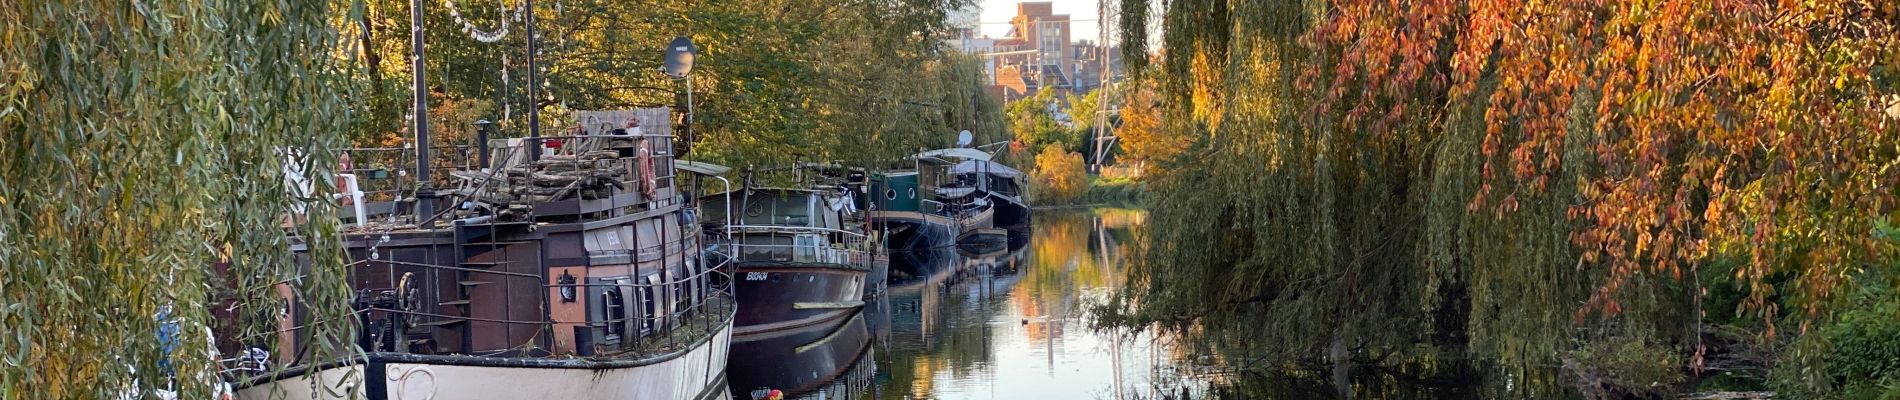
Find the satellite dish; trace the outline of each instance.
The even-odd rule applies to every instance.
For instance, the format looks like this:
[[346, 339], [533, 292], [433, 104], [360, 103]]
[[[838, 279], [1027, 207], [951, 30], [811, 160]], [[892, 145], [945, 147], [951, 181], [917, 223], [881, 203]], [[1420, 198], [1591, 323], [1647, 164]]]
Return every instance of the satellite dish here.
[[692, 68], [697, 50], [689, 38], [681, 35], [672, 39], [667, 46], [665, 53], [665, 57], [663, 71], [667, 74], [677, 78], [684, 78]]
[[966, 147], [970, 145], [973, 141], [973, 134], [968, 130], [963, 130], [959, 132], [957, 142], [957, 148]]

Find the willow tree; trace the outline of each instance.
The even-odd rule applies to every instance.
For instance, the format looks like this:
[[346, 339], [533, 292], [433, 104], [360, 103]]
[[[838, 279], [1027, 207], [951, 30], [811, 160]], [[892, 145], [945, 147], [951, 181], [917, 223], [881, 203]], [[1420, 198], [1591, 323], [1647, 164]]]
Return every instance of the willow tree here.
[[[1151, 170], [1156, 210], [1145, 253], [1124, 300], [1132, 322], [1171, 325], [1181, 332], [1221, 337], [1256, 337], [1230, 356], [1267, 359], [1318, 358], [1328, 339], [1368, 359], [1423, 334], [1524, 366], [1554, 364], [1561, 354], [1579, 371], [1595, 371], [1593, 355], [1634, 349], [1652, 365], [1622, 366], [1666, 374], [1700, 364], [1701, 275], [1731, 276], [1745, 300], [1733, 312], [1758, 316], [1760, 333], [1772, 336], [1786, 306], [1801, 308], [1795, 322], [1824, 318], [1855, 271], [1894, 258], [1896, 246], [1872, 233], [1881, 219], [1894, 217], [1900, 188], [1900, 117], [1888, 112], [1900, 98], [1900, 20], [1892, 6], [1862, 2], [1661, 1], [1597, 2], [1199, 0], [1167, 3], [1159, 62], [1139, 75], [1155, 80], [1158, 125], [1184, 134], [1187, 147]], [[1146, 43], [1146, 21], [1124, 22], [1124, 43]], [[1140, 16], [1153, 6], [1146, 0], [1126, 0], [1124, 14]], [[1648, 384], [1610, 372], [1612, 384]]]
[[[1154, 69], [1140, 74], [1154, 80], [1161, 130], [1182, 135], [1185, 146], [1150, 166], [1151, 217], [1142, 257], [1127, 290], [1133, 307], [1125, 322], [1157, 323], [1184, 334], [1195, 335], [1239, 366], [1265, 367], [1289, 360], [1342, 360], [1352, 353], [1385, 354], [1422, 339], [1429, 330], [1418, 311], [1420, 272], [1408, 264], [1420, 241], [1412, 232], [1423, 224], [1419, 206], [1424, 188], [1413, 180], [1427, 148], [1416, 136], [1401, 134], [1365, 135], [1341, 120], [1310, 126], [1303, 119], [1298, 67], [1317, 55], [1297, 42], [1314, 15], [1309, 6], [1296, 2], [1170, 1], [1162, 20], [1164, 53]], [[1146, 34], [1129, 33], [1124, 42], [1137, 41]]]
[[[73, 0], [32, 2], [0, 8], [0, 64], [7, 75], [0, 98], [0, 202], [0, 332], [0, 398], [112, 398], [168, 386], [167, 375], [176, 377], [184, 398], [210, 398], [209, 385], [216, 372], [210, 343], [211, 311], [234, 303], [233, 335], [265, 335], [276, 329], [274, 283], [296, 280], [297, 297], [310, 301], [311, 324], [346, 317], [348, 295], [335, 254], [328, 224], [300, 224], [292, 231], [312, 246], [317, 267], [298, 271], [282, 224], [293, 206], [323, 216], [327, 203], [293, 195], [286, 185], [285, 167], [313, 172], [326, 169], [325, 150], [337, 145], [351, 115], [344, 102], [351, 86], [342, 84], [333, 20], [351, 10], [326, 2], [110, 2]], [[213, 263], [229, 263], [229, 276], [213, 274]], [[270, 349], [282, 355], [326, 349]], [[318, 334], [339, 338], [337, 328], [321, 328]]]

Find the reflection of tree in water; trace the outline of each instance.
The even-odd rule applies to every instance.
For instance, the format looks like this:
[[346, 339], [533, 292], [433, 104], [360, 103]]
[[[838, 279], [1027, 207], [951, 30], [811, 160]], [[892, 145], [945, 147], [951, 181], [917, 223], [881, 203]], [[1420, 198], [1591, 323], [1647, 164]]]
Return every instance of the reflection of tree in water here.
[[1124, 232], [1140, 226], [1146, 222], [1148, 214], [1145, 210], [1133, 209], [1098, 209], [1094, 211], [1101, 224], [1112, 231], [1111, 233]]
[[[1432, 360], [1386, 366], [1360, 365], [1348, 371], [1348, 388], [1353, 398], [1388, 399], [1575, 398], [1575, 395], [1558, 390], [1559, 381], [1554, 369], [1535, 370], [1535, 376], [1506, 376], [1502, 369], [1467, 360]], [[1340, 391], [1330, 369], [1323, 366], [1288, 365], [1283, 367], [1240, 369], [1184, 366], [1173, 375], [1161, 378], [1163, 388], [1150, 396], [1162, 399], [1316, 399], [1339, 398]], [[1193, 380], [1200, 384], [1184, 384], [1181, 380]]]
[[988, 316], [1001, 311], [1000, 303], [989, 300], [996, 293], [980, 289], [987, 281], [980, 276], [960, 270], [964, 265], [953, 253], [948, 253], [946, 261], [935, 265], [940, 268], [955, 268], [959, 270], [945, 273], [949, 276], [917, 283], [923, 287], [893, 290], [893, 330], [890, 342], [882, 344], [880, 375], [888, 378], [879, 394], [882, 398], [897, 399], [927, 397], [936, 391], [938, 374], [943, 373], [956, 380], [982, 379], [983, 367], [991, 362], [992, 345], [989, 339]]
[[[879, 365], [883, 389], [876, 394], [887, 399], [934, 397], [944, 378], [960, 381], [990, 381], [996, 334], [1018, 328], [1031, 343], [1053, 343], [1095, 300], [1104, 296], [1109, 284], [1119, 279], [1115, 266], [1123, 244], [1132, 242], [1130, 230], [1145, 219], [1139, 210], [1109, 210], [1094, 212], [1037, 213], [1030, 243], [1021, 254], [993, 254], [934, 265], [959, 269], [943, 278], [893, 285], [892, 296], [893, 330], [890, 341], [881, 345]], [[1022, 320], [1000, 320], [1014, 311]]]
[[1069, 322], [1086, 316], [1085, 310], [1093, 303], [1098, 292], [1111, 286], [1120, 277], [1116, 272], [1122, 245], [1131, 242], [1133, 228], [1145, 220], [1145, 211], [1122, 209], [1102, 209], [1089, 212], [1061, 212], [1038, 215], [1022, 283], [1016, 286], [1010, 299], [1015, 310], [1027, 319], [1025, 334], [1029, 340], [1038, 341], [1059, 338]]
[[[1122, 260], [1148, 216], [1144, 211], [1103, 209], [1086, 212], [1038, 213], [1029, 246], [1019, 255], [996, 255], [947, 263], [957, 271], [919, 290], [893, 290], [893, 312], [912, 321], [896, 321], [892, 339], [880, 349], [881, 399], [936, 398], [944, 389], [993, 380], [997, 338], [1026, 340], [1034, 352], [1057, 354], [1065, 335], [1087, 334], [1075, 323], [1092, 323], [1086, 310], [1102, 302], [1115, 287], [1122, 285]], [[1144, 333], [1123, 341], [1124, 360], [1160, 359], [1163, 365], [1151, 365], [1147, 381], [1124, 381], [1127, 399], [1192, 398], [1306, 399], [1339, 397], [1340, 387], [1328, 365], [1277, 365], [1216, 359], [1209, 350], [1213, 343], [1171, 343], [1181, 338], [1161, 338], [1162, 344], [1146, 346], [1152, 337]], [[1417, 360], [1385, 365], [1358, 365], [1346, 371], [1346, 389], [1356, 398], [1512, 398], [1545, 397], [1562, 392], [1552, 368], [1532, 371], [1539, 376], [1507, 376], [1494, 365], [1459, 359], [1442, 359], [1426, 349], [1413, 354], [1392, 354], [1388, 358]], [[1007, 261], [1019, 256], [1015, 271], [992, 274], [983, 266]], [[1131, 368], [1144, 368], [1137, 363], [1124, 363]], [[1228, 337], [1224, 342], [1247, 342]], [[1248, 368], [1215, 367], [1244, 365]]]
[[1569, 389], [1558, 366], [1502, 367], [1494, 360], [1458, 357], [1442, 351], [1422, 348], [1414, 350], [1414, 354], [1387, 354], [1386, 358], [1397, 360], [1389, 363], [1356, 364], [1339, 377], [1331, 364], [1302, 362], [1275, 363], [1267, 360], [1229, 360], [1207, 350], [1207, 343], [1181, 343], [1182, 337], [1149, 331], [1141, 337], [1155, 345], [1147, 349], [1163, 361], [1153, 365], [1149, 382], [1132, 382], [1142, 385], [1138, 399], [1339, 399], [1345, 393], [1355, 399], [1511, 399], [1530, 398], [1575, 399], [1580, 395]]

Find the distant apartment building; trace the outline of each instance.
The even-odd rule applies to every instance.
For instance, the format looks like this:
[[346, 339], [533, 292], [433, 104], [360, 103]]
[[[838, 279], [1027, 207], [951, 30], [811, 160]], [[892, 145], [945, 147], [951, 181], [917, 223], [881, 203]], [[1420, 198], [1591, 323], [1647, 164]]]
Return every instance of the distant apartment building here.
[[[1112, 82], [1119, 81], [1122, 77], [1120, 48], [1116, 46], [1103, 46], [1091, 40], [1083, 40], [1070, 45], [1072, 55], [1067, 70], [1072, 81], [1074, 91], [1085, 92], [1099, 88], [1103, 84], [1105, 67], [1107, 81]], [[1108, 60], [1105, 66], [1103, 62], [1104, 57]]]
[[1022, 2], [1017, 5], [1017, 15], [1010, 20], [1010, 29], [1005, 38], [998, 42], [997, 47], [1004, 51], [1016, 51], [1020, 53], [1000, 57], [999, 61], [1007, 65], [1047, 65], [1058, 66], [1065, 65], [1070, 56], [1071, 34], [1071, 17], [1065, 14], [1054, 14], [1052, 2]]
[[1086, 21], [1076, 22], [1067, 14], [1055, 14], [1053, 2], [1018, 2], [1016, 15], [1009, 21], [1010, 28], [1003, 38], [991, 38], [980, 34], [980, 25], [974, 9], [957, 10], [950, 13], [948, 22], [954, 31], [945, 43], [966, 53], [984, 56], [984, 68], [991, 80], [991, 92], [1007, 102], [1033, 95], [1042, 90], [1058, 90], [1064, 94], [1093, 90], [1101, 86], [1103, 65], [1101, 57], [1109, 57], [1110, 80], [1119, 78], [1119, 50], [1113, 46], [1105, 48], [1090, 40], [1075, 41], [1072, 34], [1073, 23], [1095, 23]]

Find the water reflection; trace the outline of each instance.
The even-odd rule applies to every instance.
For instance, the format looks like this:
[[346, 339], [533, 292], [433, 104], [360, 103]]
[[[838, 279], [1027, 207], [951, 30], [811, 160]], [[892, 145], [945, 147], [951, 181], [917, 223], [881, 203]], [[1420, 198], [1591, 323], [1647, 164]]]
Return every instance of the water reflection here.
[[1088, 309], [1105, 300], [1122, 283], [1123, 257], [1147, 214], [1137, 210], [1100, 209], [1038, 213], [1028, 243], [1012, 249], [976, 254], [945, 248], [932, 253], [894, 256], [892, 281], [884, 297], [869, 302], [862, 313], [838, 327], [817, 328], [766, 340], [734, 339], [730, 378], [738, 399], [759, 388], [789, 388], [787, 398], [904, 399], [1184, 399], [1221, 398], [1266, 399], [1365, 398], [1575, 398], [1557, 386], [1555, 375], [1516, 376], [1482, 362], [1423, 356], [1405, 364], [1355, 367], [1338, 372], [1325, 365], [1254, 366], [1243, 372], [1209, 356], [1191, 354], [1146, 332], [1113, 335], [1091, 330]]
[[[1087, 210], [1037, 214], [1028, 242], [980, 254], [947, 247], [928, 254], [896, 255], [891, 270], [900, 279], [889, 284], [885, 297], [869, 302], [862, 313], [837, 326], [816, 327], [766, 338], [735, 338], [728, 377], [740, 399], [761, 388], [779, 389], [789, 398], [943, 399], [996, 398], [1089, 399], [1114, 397], [1120, 381], [1123, 392], [1144, 386], [1154, 359], [1170, 357], [1153, 351], [1144, 339], [1124, 343], [1087, 329], [1087, 308], [1106, 297], [1120, 277], [1118, 258], [1145, 214], [1130, 210]], [[1148, 388], [1137, 396], [1128, 393], [1127, 398], [1154, 398]]]
[[747, 335], [735, 335], [729, 357], [728, 380], [734, 389], [733, 393], [741, 398], [766, 398], [771, 390], [781, 391], [784, 396], [796, 398], [848, 398], [850, 394], [869, 386], [869, 379], [875, 371], [875, 365], [863, 361], [875, 358], [867, 319], [872, 310], [867, 309], [835, 323], [817, 324], [798, 328]]
[[[1113, 338], [1087, 330], [1087, 307], [1104, 298], [1119, 277], [1119, 254], [1144, 214], [1130, 209], [1039, 213], [1027, 244], [1016, 249], [977, 254], [945, 251], [925, 257], [927, 265], [909, 268], [929, 272], [891, 285], [885, 302], [889, 311], [889, 334], [875, 345], [880, 351], [877, 386], [863, 393], [865, 398], [898, 399], [1029, 398], [1046, 399], [1089, 399], [1113, 397], [1117, 382], [1144, 381], [1146, 374], [1128, 374], [1134, 370], [1145, 371], [1153, 359], [1145, 346], [1116, 346]], [[1119, 353], [1137, 352], [1116, 363]]]

